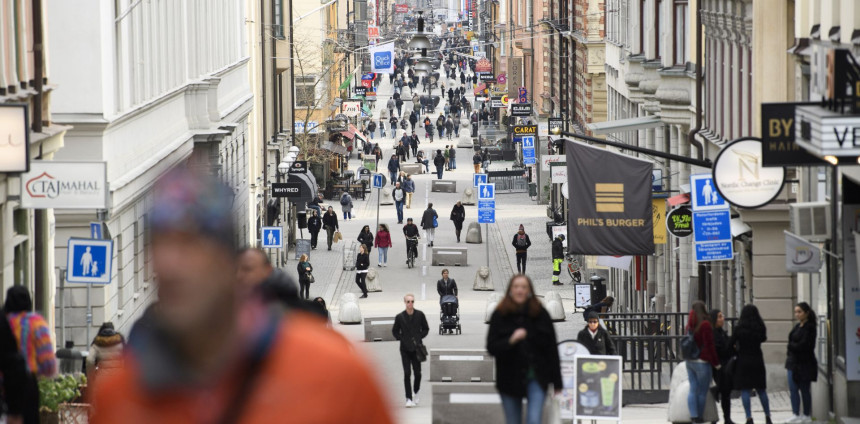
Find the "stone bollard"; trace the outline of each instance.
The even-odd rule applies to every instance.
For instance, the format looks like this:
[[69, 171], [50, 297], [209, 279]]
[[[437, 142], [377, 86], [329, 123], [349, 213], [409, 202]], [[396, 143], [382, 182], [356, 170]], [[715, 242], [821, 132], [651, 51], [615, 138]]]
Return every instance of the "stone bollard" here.
[[496, 308], [499, 302], [503, 299], [503, 295], [500, 293], [491, 293], [488, 297], [487, 304], [485, 310], [485, 323], [489, 323], [492, 315]]
[[493, 291], [494, 287], [492, 282], [489, 277], [490, 277], [490, 272], [489, 268], [485, 266], [482, 266], [477, 270], [473, 285], [473, 290], [480, 291]]
[[460, 202], [464, 205], [475, 205], [477, 200], [476, 192], [473, 187], [468, 187], [463, 191], [463, 195]]
[[366, 277], [366, 284], [368, 292], [381, 292], [382, 290], [381, 284], [378, 272], [377, 272], [376, 268], [369, 268]]
[[386, 188], [381, 189], [380, 194], [381, 195], [380, 202], [381, 205], [393, 205], [394, 203], [392, 195], [392, 189], [388, 187], [384, 187]]
[[547, 291], [544, 297], [544, 306], [553, 321], [565, 321], [565, 315], [561, 297], [557, 292], [553, 291]]
[[466, 237], [466, 243], [477, 244], [482, 244], [482, 235], [480, 225], [476, 222], [471, 222], [468, 227]]
[[362, 317], [358, 302], [358, 296], [353, 293], [344, 293], [341, 298], [338, 316], [338, 321], [342, 324], [358, 324], [362, 323]]

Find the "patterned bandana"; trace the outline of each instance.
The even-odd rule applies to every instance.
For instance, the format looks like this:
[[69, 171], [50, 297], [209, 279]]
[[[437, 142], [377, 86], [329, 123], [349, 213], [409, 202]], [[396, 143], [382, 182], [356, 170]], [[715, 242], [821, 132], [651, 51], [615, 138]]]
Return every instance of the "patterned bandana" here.
[[232, 247], [234, 243], [234, 222], [231, 209], [234, 198], [231, 189], [213, 177], [196, 173], [187, 169], [177, 169], [168, 173], [156, 184], [151, 221], [152, 228], [157, 232], [166, 232], [175, 231], [207, 236]]

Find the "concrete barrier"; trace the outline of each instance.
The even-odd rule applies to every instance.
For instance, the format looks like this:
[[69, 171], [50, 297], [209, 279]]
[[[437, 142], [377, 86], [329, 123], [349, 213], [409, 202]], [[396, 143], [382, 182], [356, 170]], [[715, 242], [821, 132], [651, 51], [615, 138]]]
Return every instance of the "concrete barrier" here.
[[463, 194], [461, 198], [461, 203], [464, 205], [475, 205], [477, 201], [477, 194], [475, 188], [471, 187], [464, 188]]
[[493, 383], [474, 383], [470, 384], [432, 384], [432, 424], [473, 423], [504, 423], [505, 419], [500, 397]]
[[380, 190], [381, 199], [380, 197], [380, 204], [383, 205], [393, 205], [394, 203], [392, 195], [392, 189], [388, 187], [386, 187]]
[[482, 266], [477, 270], [473, 286], [473, 290], [480, 291], [493, 291], [494, 287], [492, 282], [490, 278], [490, 270], [487, 266]]
[[543, 300], [544, 306], [553, 321], [565, 321], [565, 315], [561, 297], [557, 292], [551, 290], [546, 293]]
[[456, 185], [456, 181], [452, 180], [432, 180], [431, 187], [431, 192], [436, 192], [455, 193], [457, 192]]
[[358, 302], [358, 296], [353, 293], [345, 293], [341, 296], [338, 317], [338, 321], [342, 324], [360, 324], [362, 321], [362, 317]]
[[392, 330], [395, 318], [393, 317], [369, 317], [364, 319], [364, 328], [365, 340], [366, 342], [387, 341], [396, 341], [396, 339], [393, 335]]
[[470, 138], [459, 138], [457, 144], [457, 148], [467, 148], [471, 149], [474, 148], [474, 144], [472, 139]]
[[433, 247], [431, 252], [432, 266], [468, 266], [467, 256], [468, 256], [467, 248], [463, 247]]
[[488, 297], [487, 303], [485, 309], [484, 323], [489, 323], [492, 315], [499, 303], [503, 298], [503, 294], [499, 293], [491, 293]]
[[367, 273], [366, 280], [366, 284], [368, 292], [382, 292], [382, 288], [379, 274], [376, 268], [369, 268]]
[[430, 381], [437, 382], [494, 382], [494, 358], [483, 349], [429, 349]]
[[400, 164], [401, 171], [405, 172], [410, 175], [415, 175], [423, 173], [424, 168], [423, 164], [413, 162], [409, 163], [405, 162]]
[[466, 243], [475, 244], [482, 244], [482, 234], [480, 225], [476, 222], [470, 222], [467, 229], [466, 239]]

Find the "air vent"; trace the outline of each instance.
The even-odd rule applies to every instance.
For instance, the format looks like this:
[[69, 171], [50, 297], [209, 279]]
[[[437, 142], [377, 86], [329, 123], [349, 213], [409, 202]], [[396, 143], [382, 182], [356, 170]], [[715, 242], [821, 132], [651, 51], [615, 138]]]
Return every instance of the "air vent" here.
[[790, 219], [791, 231], [797, 235], [811, 241], [823, 241], [829, 239], [830, 223], [830, 204], [826, 202], [809, 202], [805, 203], [800, 203], [790, 204]]

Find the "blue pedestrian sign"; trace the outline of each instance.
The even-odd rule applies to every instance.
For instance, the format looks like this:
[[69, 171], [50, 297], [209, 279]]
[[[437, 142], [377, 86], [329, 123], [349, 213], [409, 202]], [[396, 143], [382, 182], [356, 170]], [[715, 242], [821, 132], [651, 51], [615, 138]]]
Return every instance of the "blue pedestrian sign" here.
[[261, 238], [262, 244], [262, 248], [283, 248], [283, 231], [282, 227], [262, 227], [262, 233]]
[[103, 239], [102, 230], [102, 224], [99, 222], [91, 222], [90, 225], [91, 237], [89, 238], [94, 239]]
[[717, 210], [728, 209], [729, 205], [722, 196], [718, 193], [711, 174], [698, 174], [690, 176], [691, 182], [690, 194], [693, 211]]
[[488, 178], [487, 180], [488, 175], [484, 173], [475, 173], [477, 174], [473, 174], [473, 187], [477, 187], [481, 184], [486, 184], [488, 180]]
[[495, 209], [495, 201], [493, 200], [479, 200], [478, 205], [478, 209]]
[[495, 223], [495, 209], [478, 209], [478, 223], [486, 224]]
[[693, 225], [695, 258], [697, 262], [729, 260], [733, 259], [733, 252], [730, 211], [727, 209], [714, 211], [701, 211], [693, 212]]
[[491, 184], [480, 184], [478, 187], [478, 200], [495, 200], [495, 184], [493, 183]]
[[380, 173], [378, 173], [373, 175], [372, 183], [372, 187], [375, 188], [380, 189], [384, 187], [386, 183], [386, 179], [384, 175]]
[[524, 149], [527, 148], [534, 148], [535, 146], [535, 137], [533, 136], [524, 136], [520, 139], [522, 139], [522, 145]]
[[113, 248], [113, 240], [98, 240], [74, 238], [70, 238], [68, 243], [67, 256], [67, 281], [73, 283], [105, 284], [109, 284], [111, 280], [111, 272]]
[[522, 136], [522, 142], [523, 164], [526, 165], [536, 165], [535, 136]]
[[703, 243], [695, 243], [695, 256], [697, 262], [731, 260], [733, 259], [733, 249], [731, 241], [719, 241], [721, 242]]

